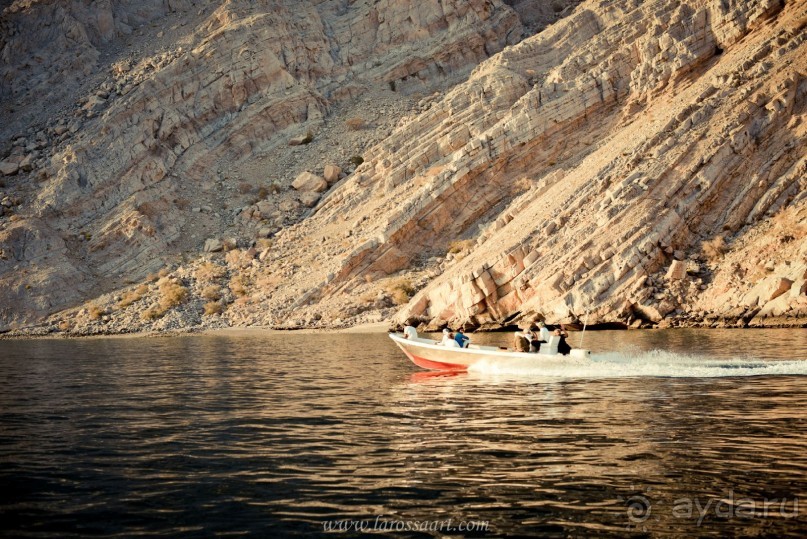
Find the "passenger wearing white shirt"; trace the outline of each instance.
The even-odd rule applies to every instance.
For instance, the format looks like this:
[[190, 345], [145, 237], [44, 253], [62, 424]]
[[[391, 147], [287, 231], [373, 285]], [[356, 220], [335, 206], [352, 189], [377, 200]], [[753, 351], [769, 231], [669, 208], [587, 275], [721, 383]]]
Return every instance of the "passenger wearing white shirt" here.
[[460, 348], [459, 344], [456, 342], [454, 333], [450, 332], [448, 329], [443, 329], [443, 336], [441, 342], [438, 344], [447, 347], [453, 347]]
[[539, 341], [545, 342], [549, 342], [550, 333], [544, 322], [540, 322], [538, 323], [539, 329]]

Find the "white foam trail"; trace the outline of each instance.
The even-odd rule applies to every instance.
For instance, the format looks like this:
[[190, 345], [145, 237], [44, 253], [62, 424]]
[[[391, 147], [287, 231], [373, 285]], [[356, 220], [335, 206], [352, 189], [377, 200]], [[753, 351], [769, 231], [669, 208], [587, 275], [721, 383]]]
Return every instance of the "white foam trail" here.
[[527, 359], [510, 359], [506, 358], [480, 361], [469, 368], [469, 372], [484, 374], [568, 378], [670, 377], [723, 377], [789, 375], [807, 375], [807, 360], [789, 360], [779, 361], [744, 359], [720, 360], [657, 350], [647, 352], [631, 351], [593, 354], [590, 359], [573, 359], [568, 357], [548, 358], [539, 356]]

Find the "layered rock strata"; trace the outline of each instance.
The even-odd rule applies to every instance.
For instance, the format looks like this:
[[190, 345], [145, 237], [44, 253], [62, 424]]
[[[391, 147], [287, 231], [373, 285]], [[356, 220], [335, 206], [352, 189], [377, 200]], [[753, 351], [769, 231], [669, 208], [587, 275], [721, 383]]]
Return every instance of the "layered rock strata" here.
[[[544, 317], [556, 322], [587, 318], [592, 323], [645, 321], [696, 324], [803, 325], [807, 304], [803, 292], [805, 261], [805, 101], [807, 86], [804, 52], [805, 5], [797, 3], [759, 2], [731, 8], [722, 3], [696, 4], [651, 2], [631, 11], [603, 2], [599, 11], [583, 9], [556, 29], [505, 51], [482, 68], [507, 69], [516, 89], [535, 72], [535, 77], [492, 125], [480, 120], [478, 132], [469, 121], [469, 142], [444, 160], [463, 163], [443, 176], [448, 194], [444, 218], [410, 219], [417, 224], [408, 233], [420, 243], [466, 234], [477, 241], [471, 253], [420, 293], [397, 318], [421, 317], [435, 326], [499, 324]], [[468, 234], [467, 217], [476, 222], [483, 198], [496, 205], [522, 175], [534, 185], [506, 205], [482, 235]], [[749, 240], [785, 211], [792, 215], [789, 229], [764, 242], [781, 243], [782, 250], [765, 249], [767, 258], [754, 252], [762, 242]], [[542, 43], [562, 43], [561, 29], [590, 41], [591, 46], [553, 60], [552, 53], [539, 53]], [[752, 251], [731, 271], [750, 278], [729, 283], [719, 277], [734, 245]], [[676, 257], [694, 266], [684, 279], [672, 282], [662, 277]], [[717, 253], [708, 251], [718, 240], [722, 246]], [[535, 58], [550, 62], [536, 67]]]
[[[163, 0], [151, 2], [12, 2], [0, 19], [3, 32], [0, 95], [15, 101], [4, 112], [5, 161], [15, 174], [26, 158], [35, 162], [22, 178], [12, 178], [14, 191], [25, 200], [0, 231], [0, 326], [24, 323], [145, 276], [180, 254], [202, 248], [205, 237], [187, 238], [196, 230], [243, 235], [239, 222], [234, 227], [232, 211], [201, 211], [216, 190], [233, 182], [232, 171], [260, 155], [269, 155], [298, 131], [315, 130], [332, 108], [371, 87], [386, 86], [400, 93], [437, 87], [522, 37], [517, 13], [497, 1], [379, 2], [348, 7], [342, 2], [253, 2], [233, 0], [222, 3]], [[158, 27], [173, 33], [173, 46], [140, 57], [120, 54], [117, 48]], [[16, 133], [23, 120], [42, 120], [33, 110], [45, 95], [64, 107], [52, 106], [52, 124], [33, 129], [36, 141]], [[71, 92], [86, 91], [73, 115], [64, 115]], [[286, 212], [296, 212], [298, 201], [289, 199]], [[16, 109], [29, 107], [23, 119]]]
[[[420, 266], [433, 270], [429, 282], [396, 317], [399, 323], [412, 318], [436, 327], [444, 325], [496, 326], [536, 318], [567, 322], [587, 315], [589, 323], [654, 323], [673, 316], [688, 324], [721, 321], [762, 324], [768, 312], [789, 313], [795, 324], [804, 323], [804, 297], [796, 285], [785, 308], [771, 311], [764, 305], [783, 296], [774, 294], [739, 300], [756, 282], [735, 282], [723, 295], [709, 300], [715, 267], [720, 274], [720, 259], [707, 259], [701, 248], [719, 235], [730, 249], [751, 237], [773, 217], [786, 210], [798, 213], [804, 203], [805, 17], [803, 4], [766, 1], [734, 5], [655, 1], [639, 5], [589, 1], [562, 22], [483, 63], [468, 80], [372, 150], [350, 181], [320, 204], [317, 215], [283, 237], [295, 244], [314, 234], [326, 250], [342, 240], [328, 231], [344, 222], [352, 231], [350, 255], [323, 262], [318, 272], [303, 259], [300, 266], [308, 269], [272, 295], [292, 307], [281, 315], [300, 317], [309, 312], [326, 310], [330, 299], [365, 294], [379, 281]], [[805, 239], [802, 217], [797, 219], [788, 250], [775, 253], [771, 277], [800, 281]], [[663, 276], [676, 258], [694, 266], [683, 281], [669, 282]], [[472, 240], [461, 261], [444, 256], [454, 239]]]
[[[49, 175], [23, 218], [0, 231], [3, 248], [14, 253], [14, 269], [0, 267], [5, 324], [33, 319], [109, 289], [91, 307], [57, 315], [50, 322], [97, 331], [176, 328], [203, 325], [340, 326], [361, 321], [419, 322], [428, 327], [499, 327], [542, 318], [554, 323], [585, 319], [589, 324], [654, 325], [803, 325], [807, 319], [807, 197], [805, 193], [807, 86], [804, 40], [807, 15], [804, 3], [760, 0], [741, 3], [656, 0], [637, 2], [588, 1], [542, 32], [515, 44], [523, 29], [514, 12], [498, 2], [462, 3], [427, 17], [425, 8], [380, 2], [360, 15], [328, 2], [303, 6], [296, 34], [327, 36], [321, 41], [295, 41], [294, 15], [230, 2], [206, 18], [198, 43], [163, 66], [98, 115], [96, 130], [53, 156]], [[363, 152], [324, 192], [302, 205], [300, 197], [283, 199], [301, 216], [263, 233], [277, 205], [270, 197], [235, 213], [176, 211], [191, 179], [203, 184], [221, 162], [240, 163], [277, 152], [298, 134], [301, 149], [319, 142], [306, 128], [326, 121], [341, 102], [362, 93], [359, 77], [410, 94], [490, 54], [465, 81], [443, 94], [425, 95], [380, 143]], [[138, 275], [165, 263], [157, 253], [188, 246], [187, 234], [204, 224], [219, 234], [243, 234], [260, 240], [217, 239], [212, 254], [200, 255], [205, 237], [197, 237], [194, 253], [173, 262], [159, 281], [121, 292], [115, 274]], [[87, 231], [70, 244], [56, 233], [61, 226]], [[178, 307], [162, 296], [175, 285], [187, 289]], [[324, 183], [325, 169], [308, 166], [290, 172], [287, 183], [306, 170]], [[463, 35], [470, 48], [451, 46], [438, 37]], [[55, 304], [43, 302], [57, 285], [69, 289]], [[405, 28], [392, 37], [383, 25], [390, 20]], [[267, 35], [255, 30], [257, 19], [273, 29]], [[229, 218], [240, 224], [226, 229], [219, 223]], [[156, 319], [138, 317], [141, 312], [161, 313]]]

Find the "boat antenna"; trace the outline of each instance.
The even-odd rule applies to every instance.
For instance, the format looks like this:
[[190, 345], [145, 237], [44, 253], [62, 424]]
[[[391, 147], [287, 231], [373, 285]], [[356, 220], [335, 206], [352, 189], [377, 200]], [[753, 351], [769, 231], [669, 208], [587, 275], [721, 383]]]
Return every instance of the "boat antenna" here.
[[582, 346], [583, 342], [589, 314], [589, 309], [587, 308], [582, 332], [579, 344], [579, 348], [583, 349], [582, 348]]

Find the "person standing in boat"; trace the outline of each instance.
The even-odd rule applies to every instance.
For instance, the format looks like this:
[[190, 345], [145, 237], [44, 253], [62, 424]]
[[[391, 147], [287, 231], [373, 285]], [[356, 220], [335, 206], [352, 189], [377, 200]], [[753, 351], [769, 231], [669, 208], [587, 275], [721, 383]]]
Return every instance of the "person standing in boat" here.
[[539, 332], [538, 339], [540, 343], [547, 343], [549, 340], [550, 332], [546, 325], [543, 321], [538, 322]]
[[454, 338], [460, 348], [466, 348], [467, 344], [470, 339], [468, 336], [464, 335], [461, 329], [458, 329], [456, 333]]
[[569, 355], [571, 348], [569, 344], [567, 343], [566, 338], [568, 338], [568, 334], [562, 327], [555, 329], [553, 334], [559, 337], [558, 347], [557, 349], [559, 354], [565, 355]]

